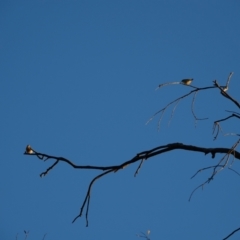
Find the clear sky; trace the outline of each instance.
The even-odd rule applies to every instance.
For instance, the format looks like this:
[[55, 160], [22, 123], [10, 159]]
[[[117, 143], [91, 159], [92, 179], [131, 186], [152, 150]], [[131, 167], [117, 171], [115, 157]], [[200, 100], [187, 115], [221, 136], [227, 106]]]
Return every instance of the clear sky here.
[[[240, 179], [238, 175], [228, 170], [223, 171], [201, 191], [197, 191], [189, 203], [188, 199], [191, 191], [209, 177], [210, 172], [203, 173], [190, 181], [191, 176], [199, 169], [216, 163], [222, 157], [218, 154], [214, 160], [208, 155], [183, 151], [175, 151], [150, 159], [144, 163], [137, 177], [133, 177], [137, 164], [101, 179], [93, 186], [89, 214], [89, 227], [85, 227], [85, 217], [80, 218], [72, 225], [72, 220], [78, 214], [90, 181], [100, 171], [76, 170], [62, 162], [44, 178], [39, 177], [54, 161], [43, 162], [34, 157], [22, 155], [28, 143], [37, 151], [67, 158], [79, 165], [95, 165], [99, 166], [116, 165], [132, 158], [136, 153], [173, 142], [178, 142], [205, 147], [231, 147], [238, 139], [233, 136], [221, 136], [213, 142], [212, 121], [228, 116], [225, 110], [239, 111], [234, 105], [222, 97], [217, 89], [199, 92], [195, 104], [195, 110], [199, 117], [209, 117], [208, 121], [199, 121], [195, 127], [191, 109], [192, 96], [180, 102], [170, 123], [171, 107], [165, 114], [158, 132], [157, 127], [158, 116], [146, 126], [145, 123], [153, 113], [162, 108], [170, 101], [188, 92], [190, 88], [180, 85], [167, 86], [157, 91], [154, 89], [161, 83], [180, 80], [184, 78], [194, 78], [193, 85], [198, 87], [211, 86], [215, 78], [223, 86], [229, 73], [234, 72], [228, 93], [239, 100], [240, 52], [240, 1], [150, 1], [146, 0], [96, 1], [49, 1], [45, 0], [25, 1], [4, 1], [0, 2], [0, 82], [1, 135], [0, 140], [1, 161], [0, 188], [1, 197], [0, 212], [0, 239], [9, 240], [24, 238], [23, 230], [30, 230], [29, 240], [42, 239], [46, 232], [45, 240], [138, 239], [135, 234], [151, 230], [150, 240], [169, 239], [221, 239], [240, 225], [239, 215]], [[235, 132], [239, 130], [236, 119], [222, 125], [224, 132]], [[232, 168], [239, 170], [237, 160]], [[240, 232], [230, 239], [240, 238]]]

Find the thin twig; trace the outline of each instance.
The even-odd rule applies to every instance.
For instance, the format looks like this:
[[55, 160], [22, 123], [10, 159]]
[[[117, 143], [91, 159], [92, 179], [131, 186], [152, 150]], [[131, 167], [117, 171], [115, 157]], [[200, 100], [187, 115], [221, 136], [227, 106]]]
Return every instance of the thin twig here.
[[[194, 88], [195, 89], [186, 94], [174, 100], [165, 106], [165, 107], [158, 111], [154, 114], [152, 116], [146, 123], [146, 125], [151, 121], [152, 121], [155, 116], [161, 113], [160, 120], [158, 122], [158, 130], [159, 128], [159, 127], [161, 120], [163, 116], [163, 114], [168, 107], [173, 104], [179, 101], [184, 98], [185, 98], [193, 93], [195, 93], [195, 92], [204, 90], [216, 88], [215, 84], [214, 86], [200, 88], [192, 86], [193, 85], [183, 85], [185, 86]], [[203, 120], [205, 119], [200, 119]]]
[[227, 80], [226, 85], [227, 90], [229, 87], [228, 88], [230, 80], [233, 74], [233, 72], [230, 72], [230, 73]]
[[176, 103], [173, 109], [169, 120], [168, 124], [169, 126], [172, 119], [176, 108], [181, 99], [179, 99]]
[[88, 226], [88, 212], [90, 195], [91, 189], [93, 185], [94, 182], [103, 176], [113, 171], [114, 170], [110, 170], [108, 171], [107, 171], [97, 176], [93, 179], [89, 185], [87, 193], [84, 201], [80, 210], [80, 213], [73, 219], [72, 223], [74, 223], [77, 219], [77, 218], [81, 217], [82, 213], [84, 209], [84, 207], [87, 201], [86, 221], [86, 226]]
[[161, 84], [154, 90], [157, 90], [162, 87], [169, 85], [178, 84], [180, 84], [180, 82], [168, 82], [166, 83]]
[[213, 140], [216, 140], [220, 131], [221, 131], [221, 132], [224, 136], [224, 133], [218, 121], [216, 121], [214, 122], [213, 131], [213, 135], [217, 127], [217, 130], [216, 135], [215, 135]]
[[142, 159], [134, 175], [135, 178], [138, 173], [143, 163], [143, 161], [146, 159]]
[[234, 172], [238, 175], [240, 176], [240, 173], [239, 173], [235, 170], [231, 168], [227, 168], [230, 170]]
[[46, 176], [48, 172], [52, 169], [58, 164], [59, 160], [56, 160], [54, 164], [52, 164], [49, 168], [48, 167], [46, 171], [40, 174], [40, 177], [42, 177]]
[[211, 168], [215, 168], [217, 166], [216, 165], [212, 166], [211, 166], [200, 169], [189, 179], [192, 179], [199, 173], [203, 171]]
[[[213, 172], [212, 173], [208, 179], [193, 190], [190, 195], [189, 200], [190, 201], [192, 197], [196, 190], [197, 190], [201, 187], [203, 188], [206, 183], [210, 183], [218, 173], [224, 169], [225, 169], [229, 162], [230, 156], [231, 155], [235, 156], [235, 149], [238, 145], [240, 142], [240, 138], [232, 147], [220, 160], [215, 166], [211, 166], [209, 167], [203, 168], [197, 171], [191, 178], [191, 179], [195, 177], [199, 172], [212, 168], [213, 168]], [[223, 164], [221, 163], [224, 162]]]
[[196, 126], [197, 120], [206, 120], [209, 118], [198, 118], [195, 113], [194, 110], [194, 105], [196, 96], [198, 92], [197, 90], [194, 94], [191, 107], [191, 110], [195, 120], [195, 128]]
[[234, 111], [224, 110], [227, 112], [233, 113], [239, 116], [240, 118], [240, 113], [238, 113]]

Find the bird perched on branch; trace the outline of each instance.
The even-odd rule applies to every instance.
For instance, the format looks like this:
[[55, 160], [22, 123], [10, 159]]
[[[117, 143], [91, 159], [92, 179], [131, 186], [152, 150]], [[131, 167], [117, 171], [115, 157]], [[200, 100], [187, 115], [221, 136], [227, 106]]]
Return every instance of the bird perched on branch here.
[[175, 82], [169, 82], [161, 84], [154, 90], [156, 90], [164, 86], [169, 85], [177, 84], [190, 85], [193, 80], [194, 79], [182, 79], [181, 81]]
[[224, 92], [226, 92], [228, 90], [228, 86], [223, 86], [225, 87], [221, 87]]
[[192, 83], [193, 79], [183, 79], [182, 81], [181, 79], [181, 84], [188, 85], [190, 85]]
[[26, 150], [27, 155], [28, 154], [32, 154], [33, 152], [33, 151], [30, 145], [27, 145]]

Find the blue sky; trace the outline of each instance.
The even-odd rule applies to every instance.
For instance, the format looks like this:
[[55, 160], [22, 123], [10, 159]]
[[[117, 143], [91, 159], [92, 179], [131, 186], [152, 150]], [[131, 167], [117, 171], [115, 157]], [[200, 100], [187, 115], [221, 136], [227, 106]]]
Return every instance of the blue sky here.
[[[222, 171], [211, 184], [205, 186], [204, 191], [197, 191], [189, 204], [188, 199], [191, 191], [209, 177], [209, 173], [203, 173], [190, 181], [190, 177], [199, 169], [214, 164], [222, 157], [218, 155], [213, 161], [210, 156], [178, 150], [145, 161], [138, 175], [134, 177], [137, 164], [98, 180], [93, 187], [89, 215], [89, 228], [85, 227], [85, 217], [79, 218], [74, 224], [70, 223], [78, 213], [91, 179], [101, 172], [96, 171], [76, 170], [62, 162], [43, 179], [38, 176], [54, 162], [43, 162], [34, 157], [23, 155], [26, 145], [30, 144], [36, 151], [67, 158], [79, 165], [116, 165], [132, 158], [136, 153], [173, 142], [180, 142], [205, 147], [231, 147], [238, 139], [233, 136], [221, 136], [213, 142], [212, 121], [228, 116], [225, 110], [239, 111], [234, 105], [221, 97], [217, 89], [201, 92], [197, 95], [195, 110], [199, 117], [209, 117], [209, 121], [199, 121], [195, 127], [191, 109], [191, 98], [184, 99], [178, 106], [169, 126], [171, 108], [166, 112], [160, 126], [160, 131], [157, 130], [157, 117], [147, 125], [145, 124], [152, 114], [163, 107], [170, 101], [188, 92], [190, 88], [180, 85], [167, 86], [157, 91], [154, 90], [160, 83], [180, 80], [184, 78], [194, 78], [194, 87], [211, 86], [215, 78], [223, 86], [230, 72], [234, 72], [228, 93], [237, 99], [239, 95], [240, 57], [240, 3], [236, 1], [124, 1], [43, 1], [0, 1], [0, 74], [1, 84], [0, 93], [1, 119], [1, 176], [0, 239], [13, 240], [19, 232], [19, 239], [24, 239], [23, 230], [30, 230], [29, 239], [42, 239], [46, 232], [45, 240], [66, 239], [138, 239], [135, 234], [151, 230], [150, 239], [221, 239], [240, 225], [239, 216], [239, 176], [228, 170]], [[222, 125], [224, 132], [237, 132], [237, 121], [232, 119]], [[230, 239], [240, 239], [238, 233]], [[233, 169], [239, 170], [237, 160]]]

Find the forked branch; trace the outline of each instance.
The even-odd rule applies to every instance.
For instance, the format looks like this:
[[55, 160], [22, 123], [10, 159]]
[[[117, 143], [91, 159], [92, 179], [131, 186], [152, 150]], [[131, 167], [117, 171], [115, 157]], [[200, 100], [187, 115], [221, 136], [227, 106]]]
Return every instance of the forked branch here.
[[216, 165], [203, 168], [197, 171], [191, 178], [191, 179], [193, 178], [199, 173], [206, 170], [211, 169], [212, 169], [212, 173], [208, 179], [193, 190], [189, 198], [189, 202], [190, 201], [192, 196], [197, 189], [202, 188], [202, 190], [204, 186], [206, 185], [204, 184], [210, 183], [219, 172], [226, 168], [226, 167], [231, 168], [233, 161], [230, 164], [229, 162], [231, 154], [235, 160], [235, 155], [231, 153], [235, 152], [236, 147], [239, 145], [240, 141], [240, 138], [232, 147], [220, 160]]
[[[213, 81], [213, 86], [206, 87], [202, 87], [202, 88], [184, 84], [183, 85], [187, 87], [191, 87], [195, 89], [193, 90], [192, 90], [188, 93], [177, 98], [169, 103], [163, 108], [158, 111], [148, 120], [146, 124], [148, 124], [156, 115], [160, 115], [158, 122], [158, 131], [160, 128], [161, 121], [165, 112], [170, 106], [175, 105], [173, 108], [170, 118], [169, 123], [173, 117], [175, 111], [178, 104], [182, 99], [186, 98], [192, 94], [193, 94], [193, 97], [191, 107], [191, 111], [193, 116], [195, 120], [195, 127], [198, 120], [206, 120], [209, 118], [198, 118], [195, 113], [194, 109], [195, 99], [196, 101], [196, 96], [199, 91], [207, 90], [217, 88], [219, 89], [221, 94], [225, 97], [230, 100], [236, 105], [240, 108], [240, 104], [227, 93], [229, 86], [230, 80], [234, 72], [230, 72], [226, 84], [226, 86], [220, 86], [216, 80]], [[213, 133], [214, 135], [216, 129], [216, 134], [214, 138], [214, 140], [216, 139], [221, 129], [219, 122], [222, 121], [226, 120], [232, 117], [235, 117], [240, 118], [240, 114], [233, 112], [232, 115], [224, 119], [215, 121], [214, 124], [214, 129]], [[172, 82], [168, 83], [164, 83], [159, 85], [157, 89], [167, 85], [178, 84], [182, 84], [182, 82]]]
[[[76, 169], [95, 170], [99, 170], [104, 172], [95, 177], [90, 183], [85, 198], [81, 207], [80, 212], [74, 219], [73, 222], [77, 221], [77, 218], [81, 217], [86, 206], [86, 214], [85, 216], [86, 220], [86, 224], [88, 227], [88, 214], [90, 201], [91, 191], [94, 183], [99, 179], [111, 173], [115, 173], [120, 170], [122, 170], [128, 166], [136, 162], [140, 162], [138, 167], [134, 175], [136, 176], [138, 172], [141, 167], [143, 162], [153, 157], [170, 151], [177, 150], [182, 150], [198, 152], [202, 153], [206, 155], [211, 153], [212, 158], [215, 158], [216, 154], [224, 154], [229, 158], [230, 155], [234, 156], [236, 159], [240, 160], [240, 153], [235, 149], [237, 145], [231, 148], [207, 148], [190, 145], [179, 143], [173, 143], [171, 144], [164, 145], [145, 151], [141, 152], [137, 154], [130, 160], [126, 161], [119, 165], [109, 166], [84, 166], [75, 164], [71, 161], [65, 158], [61, 157], [54, 156], [42, 153], [35, 151], [29, 144], [26, 148], [25, 155], [34, 156], [41, 160], [47, 161], [50, 160], [54, 160], [54, 162], [51, 166], [47, 168], [47, 170], [40, 174], [41, 177], [46, 176], [50, 171], [54, 169], [55, 166], [61, 162], [63, 162]], [[223, 165], [222, 160], [215, 166], [213, 173], [212, 178], [219, 172], [220, 172], [219, 167], [223, 169], [225, 168], [226, 160]]]
[[[213, 128], [213, 134], [214, 134], [216, 130], [216, 135], [215, 135], [214, 139], [215, 141], [218, 135], [220, 130], [223, 134], [222, 128], [221, 130], [220, 122], [222, 122], [234, 117], [240, 119], [240, 114], [233, 112], [235, 113], [231, 113], [233, 114], [225, 118], [214, 121]], [[237, 135], [236, 133], [235, 135]]]

